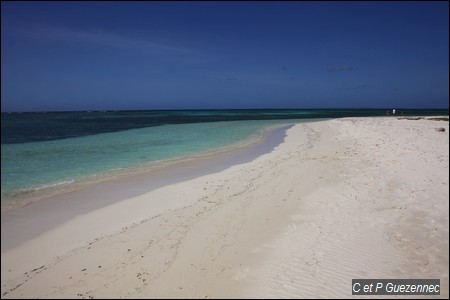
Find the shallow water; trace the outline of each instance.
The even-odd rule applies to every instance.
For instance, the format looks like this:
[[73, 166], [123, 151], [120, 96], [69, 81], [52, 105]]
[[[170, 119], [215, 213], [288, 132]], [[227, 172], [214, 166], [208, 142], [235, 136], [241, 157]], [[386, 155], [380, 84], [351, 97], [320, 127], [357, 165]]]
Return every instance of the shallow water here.
[[[19, 113], [1, 113], [2, 142], [1, 147], [1, 201], [35, 191], [69, 184], [83, 180], [95, 180], [112, 172], [121, 172], [154, 165], [195, 155], [199, 155], [224, 149], [240, 147], [260, 139], [264, 128], [276, 125], [290, 124], [307, 119], [348, 117], [353, 116], [381, 116], [386, 114], [384, 109], [373, 110], [315, 109], [310, 110], [197, 110], [175, 111], [133, 111], [87, 112]], [[448, 115], [448, 110], [407, 110], [404, 115]]]
[[98, 177], [112, 171], [116, 172], [145, 166], [149, 166], [169, 160], [177, 159], [230, 147], [238, 147], [256, 140], [261, 137], [264, 128], [278, 124], [286, 124], [286, 120], [268, 120], [264, 121], [240, 121], [205, 123], [174, 124], [91, 135], [87, 136], [48, 141], [11, 144], [1, 145], [2, 161], [2, 169], [1, 194], [3, 199], [28, 192], [70, 183], [83, 179]]

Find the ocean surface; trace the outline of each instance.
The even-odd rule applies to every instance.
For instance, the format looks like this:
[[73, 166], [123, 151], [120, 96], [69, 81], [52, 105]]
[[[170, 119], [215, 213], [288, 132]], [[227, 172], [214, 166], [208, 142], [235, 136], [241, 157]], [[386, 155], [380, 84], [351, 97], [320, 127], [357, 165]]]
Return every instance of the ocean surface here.
[[[69, 184], [83, 180], [95, 179], [113, 172], [129, 171], [138, 168], [149, 167], [169, 161], [231, 148], [241, 147], [262, 138], [264, 130], [269, 127], [285, 125], [318, 118], [335, 118], [357, 116], [384, 116], [387, 110], [320, 110], [197, 110], [163, 111], [111, 111], [91, 112], [1, 113], [1, 193], [2, 203], [17, 196], [40, 190]], [[404, 110], [404, 115], [448, 115], [448, 110]]]

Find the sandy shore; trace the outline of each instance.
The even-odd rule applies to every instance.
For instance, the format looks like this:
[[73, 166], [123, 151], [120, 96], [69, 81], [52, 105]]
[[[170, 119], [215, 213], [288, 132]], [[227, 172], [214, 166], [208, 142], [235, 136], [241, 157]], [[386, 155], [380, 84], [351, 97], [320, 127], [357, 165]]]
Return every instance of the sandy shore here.
[[[288, 130], [285, 141], [272, 151], [246, 163], [235, 165], [219, 172], [168, 185], [67, 219], [56, 227], [17, 243], [8, 243], [3, 232], [14, 232], [14, 222], [2, 224], [1, 285], [2, 298], [97, 298], [101, 297], [158, 298], [260, 298], [351, 298], [351, 278], [436, 278], [441, 280], [441, 298], [448, 298], [449, 244], [449, 123], [444, 121], [416, 120], [381, 117], [340, 119], [296, 125]], [[444, 133], [434, 129], [440, 127], [446, 128]]]

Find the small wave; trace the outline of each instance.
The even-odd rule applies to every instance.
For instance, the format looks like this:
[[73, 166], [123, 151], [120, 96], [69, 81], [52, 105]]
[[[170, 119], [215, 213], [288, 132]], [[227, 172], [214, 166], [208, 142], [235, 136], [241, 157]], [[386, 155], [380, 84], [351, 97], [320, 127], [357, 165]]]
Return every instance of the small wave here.
[[2, 193], [2, 198], [10, 198], [22, 195], [29, 193], [35, 192], [46, 189], [50, 188], [54, 188], [60, 186], [74, 183], [76, 181], [74, 180], [63, 180], [65, 181], [60, 181], [55, 183], [51, 183], [34, 187], [26, 188], [15, 190], [10, 192]]

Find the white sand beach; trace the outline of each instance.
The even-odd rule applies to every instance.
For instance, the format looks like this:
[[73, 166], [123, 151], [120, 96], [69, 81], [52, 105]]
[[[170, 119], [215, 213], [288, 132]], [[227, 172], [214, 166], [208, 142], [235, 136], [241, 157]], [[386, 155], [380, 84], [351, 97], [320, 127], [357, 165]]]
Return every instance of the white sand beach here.
[[[66, 219], [35, 236], [14, 240], [9, 237], [26, 233], [14, 229], [28, 224], [2, 221], [1, 283], [2, 298], [277, 298], [351, 298], [351, 279], [357, 278], [435, 278], [441, 281], [441, 298], [449, 298], [449, 122], [423, 119], [410, 120], [393, 117], [350, 118], [298, 124], [287, 130], [286, 140], [272, 151], [244, 164], [234, 165], [222, 171], [172, 184], [96, 209]], [[43, 207], [58, 199], [38, 201], [27, 206], [29, 226], [45, 226], [46, 219]], [[21, 216], [24, 210], [19, 208], [1, 213], [12, 221], [14, 215]], [[120, 189], [128, 189], [125, 180]], [[78, 209], [74, 203], [69, 209]], [[437, 131], [442, 126], [446, 131]]]

